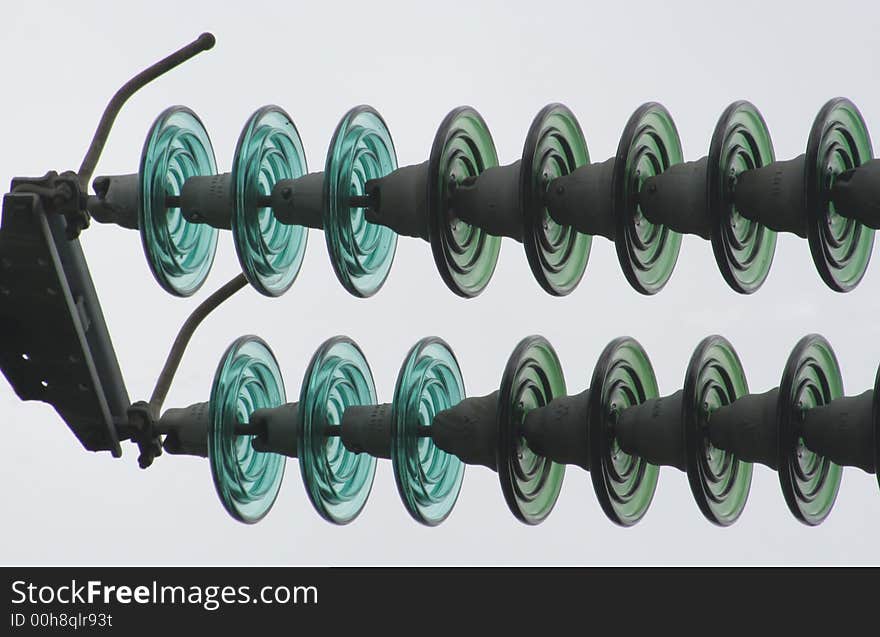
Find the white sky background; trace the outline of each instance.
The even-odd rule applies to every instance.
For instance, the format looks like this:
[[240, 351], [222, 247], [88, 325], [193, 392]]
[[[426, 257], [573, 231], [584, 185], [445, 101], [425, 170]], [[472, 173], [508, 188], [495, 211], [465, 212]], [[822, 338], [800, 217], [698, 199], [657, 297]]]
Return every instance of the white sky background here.
[[[486, 117], [503, 163], [518, 159], [531, 118], [548, 101], [563, 101], [579, 116], [594, 161], [613, 155], [626, 118], [644, 100], [664, 102], [676, 120], [688, 160], [705, 155], [715, 122], [728, 102], [745, 97], [762, 109], [781, 160], [803, 153], [812, 118], [827, 98], [844, 94], [858, 104], [876, 138], [880, 138], [879, 40], [880, 6], [874, 2], [505, 2], [297, 2], [197, 3], [153, 1], [146, 3], [6, 3], [0, 16], [0, 73], [4, 79], [0, 136], [0, 180], [77, 167], [108, 98], [131, 75], [208, 29], [217, 35], [217, 47], [140, 92], [122, 111], [96, 174], [133, 173], [149, 124], [168, 104], [187, 104], [203, 117], [222, 169], [228, 171], [239, 130], [253, 109], [274, 102], [290, 111], [303, 138], [310, 166], [319, 170], [337, 120], [350, 106], [372, 103], [388, 121], [402, 165], [424, 161], [440, 119], [455, 105], [472, 104]], [[122, 460], [86, 452], [48, 405], [19, 402], [5, 381], [0, 387], [3, 426], [1, 563], [229, 563], [284, 564], [413, 563], [880, 563], [880, 493], [875, 477], [847, 468], [836, 507], [822, 527], [811, 529], [796, 522], [785, 505], [775, 472], [757, 467], [747, 508], [735, 527], [716, 529], [701, 517], [683, 473], [664, 467], [652, 508], [636, 528], [618, 529], [600, 511], [588, 474], [570, 466], [555, 511], [534, 529], [518, 523], [507, 510], [494, 472], [469, 467], [457, 507], [440, 528], [425, 529], [411, 520], [399, 500], [389, 462], [381, 462], [371, 497], [360, 519], [341, 529], [323, 522], [308, 503], [296, 460], [290, 460], [278, 503], [263, 523], [248, 527], [227, 516], [214, 493], [207, 460], [162, 456], [147, 472], [137, 469], [135, 446], [126, 443]], [[717, 270], [709, 243], [685, 237], [676, 274], [656, 298], [641, 297], [627, 286], [611, 243], [597, 237], [585, 279], [569, 298], [550, 298], [533, 281], [521, 246], [505, 239], [495, 278], [481, 298], [465, 302], [447, 291], [435, 269], [427, 243], [402, 238], [386, 288], [368, 302], [349, 297], [332, 274], [322, 234], [313, 232], [299, 279], [286, 295], [273, 301], [246, 289], [210, 318], [196, 335], [165, 405], [181, 406], [206, 399], [217, 360], [232, 338], [247, 332], [264, 336], [281, 362], [289, 397], [294, 400], [311, 354], [324, 339], [341, 332], [358, 340], [371, 363], [381, 400], [389, 400], [402, 356], [419, 337], [436, 334], [448, 340], [459, 357], [471, 396], [497, 389], [504, 363], [520, 337], [533, 333], [545, 334], [559, 351], [571, 392], [583, 390], [602, 347], [616, 335], [637, 336], [652, 358], [663, 393], [679, 389], [692, 348], [708, 333], [723, 333], [738, 348], [754, 392], [777, 386], [788, 351], [805, 332], [822, 332], [834, 345], [851, 395], [871, 387], [880, 357], [877, 318], [880, 257], [855, 292], [835, 295], [820, 282], [804, 240], [781, 235], [771, 276], [759, 293], [747, 298], [730, 292]], [[214, 270], [197, 298], [180, 301], [162, 292], [149, 273], [136, 232], [94, 224], [82, 239], [132, 399], [147, 399], [174, 335], [187, 314], [205, 295], [238, 272], [230, 234], [222, 235]]]

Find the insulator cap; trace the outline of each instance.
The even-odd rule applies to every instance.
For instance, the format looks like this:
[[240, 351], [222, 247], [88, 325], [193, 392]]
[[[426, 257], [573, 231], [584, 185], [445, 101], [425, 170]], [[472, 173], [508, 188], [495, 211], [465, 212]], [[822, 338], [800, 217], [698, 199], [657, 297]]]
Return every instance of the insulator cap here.
[[832, 187], [831, 197], [835, 207], [835, 212], [845, 217], [852, 218], [873, 229], [880, 229], [880, 159], [874, 159], [838, 175]]
[[400, 168], [383, 177], [367, 181], [363, 190], [372, 202], [365, 210], [365, 217], [369, 222], [389, 227], [398, 234], [428, 240], [428, 161], [423, 163]]
[[576, 395], [560, 397], [552, 400], [549, 404], [529, 411], [522, 424], [522, 432], [526, 439], [531, 450], [558, 463], [577, 465], [589, 471], [589, 446], [588, 423], [589, 389]]
[[128, 229], [139, 229], [138, 219], [139, 207], [138, 201], [139, 181], [138, 173], [115, 176], [99, 176], [92, 182], [96, 195], [88, 199], [88, 210], [91, 216], [100, 223], [113, 223]]
[[547, 205], [550, 215], [557, 223], [574, 227], [579, 232], [591, 235], [601, 235], [613, 241], [616, 235], [616, 224], [613, 207], [612, 181], [616, 158], [613, 157], [601, 163], [588, 164], [552, 181], [547, 190]]
[[643, 458], [653, 465], [672, 466], [684, 471], [687, 467], [683, 426], [683, 391], [680, 390], [668, 396], [650, 399], [640, 404], [629, 407], [621, 411], [614, 426], [614, 432], [622, 450], [628, 454]]
[[734, 203], [742, 216], [779, 232], [789, 232], [806, 239], [808, 232], [808, 219], [805, 204], [805, 154], [791, 160], [773, 162], [765, 166], [742, 172], [738, 177], [733, 193]]
[[858, 467], [869, 473], [876, 473], [874, 446], [874, 427], [873, 414], [874, 390], [869, 390], [857, 396], [839, 398], [825, 405], [815, 407], [804, 411], [802, 427], [802, 435], [807, 448], [821, 455], [826, 456], [838, 465]]
[[277, 220], [287, 225], [297, 225], [321, 230], [324, 226], [324, 172], [317, 172], [307, 174], [299, 178], [279, 180], [273, 187], [271, 195], [271, 203], [273, 212]]
[[251, 443], [256, 451], [277, 453], [289, 457], [298, 457], [298, 441], [301, 422], [299, 403], [287, 403], [277, 407], [258, 409], [251, 414], [246, 428], [256, 434]]
[[520, 202], [520, 174], [521, 160], [506, 166], [487, 167], [480, 175], [467, 178], [457, 185], [451, 193], [451, 210], [458, 218], [495, 236], [505, 236], [523, 242], [523, 218]]
[[201, 402], [182, 408], [167, 409], [156, 424], [156, 431], [165, 434], [163, 449], [170, 454], [208, 457], [208, 449], [207, 434], [211, 415], [209, 402]]
[[646, 179], [639, 193], [639, 203], [643, 214], [651, 223], [664, 225], [679, 233], [698, 235], [708, 241], [712, 234], [712, 221], [708, 208], [707, 179], [707, 156], [696, 161], [674, 164], [661, 173]]
[[713, 446], [734, 453], [739, 459], [749, 462], [757, 462], [776, 470], [778, 469], [778, 412], [779, 387], [762, 394], [748, 394], [725, 406], [719, 408], [710, 415], [708, 423], [709, 439]]
[[181, 212], [186, 220], [195, 223], [203, 223], [219, 229], [231, 230], [231, 219], [233, 207], [231, 172], [222, 174], [191, 177], [185, 181], [181, 190], [180, 201]]
[[467, 464], [484, 466], [497, 471], [497, 420], [499, 392], [495, 391], [487, 396], [467, 398], [451, 408], [440, 412], [436, 415], [430, 428], [434, 443], [441, 449], [458, 457]]
[[346, 448], [355, 453], [366, 453], [373, 457], [391, 459], [392, 407], [390, 403], [375, 405], [351, 405], [344, 412], [341, 425], [341, 435], [342, 441]]

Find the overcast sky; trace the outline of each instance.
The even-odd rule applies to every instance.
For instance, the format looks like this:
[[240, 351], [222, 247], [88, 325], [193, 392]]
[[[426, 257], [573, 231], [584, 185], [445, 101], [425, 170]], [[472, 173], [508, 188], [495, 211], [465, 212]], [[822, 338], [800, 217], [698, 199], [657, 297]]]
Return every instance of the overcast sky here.
[[[267, 102], [282, 105], [297, 122], [312, 169], [322, 166], [330, 136], [343, 112], [357, 103], [372, 103], [388, 121], [402, 165], [425, 160], [437, 126], [451, 107], [471, 103], [485, 116], [503, 162], [517, 160], [532, 116], [548, 101], [564, 101], [579, 117], [594, 161], [613, 155], [626, 118], [644, 100], [664, 102], [676, 120], [688, 160], [706, 155], [713, 126], [727, 104], [742, 97], [756, 103], [769, 124], [779, 159], [803, 153], [811, 121], [826, 99], [843, 94], [857, 103], [879, 139], [880, 4], [870, 2], [554, 2], [300, 2], [194, 3], [154, 0], [147, 2], [10, 3], [3, 9], [0, 66], [5, 85], [0, 126], [0, 180], [77, 167], [108, 97], [131, 75], [208, 29], [217, 35], [218, 46], [133, 97], [118, 119], [96, 174], [133, 173], [150, 122], [169, 104], [186, 104], [203, 117], [222, 169], [228, 171], [239, 130], [252, 111]], [[206, 460], [163, 456], [147, 471], [138, 470], [135, 447], [126, 443], [122, 459], [86, 452], [48, 405], [19, 402], [7, 383], [0, 387], [5, 452], [0, 467], [5, 517], [0, 563], [200, 563], [313, 564], [385, 563], [880, 563], [880, 493], [875, 477], [847, 468], [835, 509], [822, 527], [810, 529], [796, 522], [785, 505], [776, 474], [759, 466], [745, 512], [734, 527], [720, 530], [704, 520], [691, 495], [684, 473], [664, 467], [651, 510], [636, 528], [620, 529], [604, 518], [586, 472], [569, 467], [556, 509], [540, 527], [526, 528], [508, 513], [496, 474], [482, 468], [468, 468], [457, 508], [440, 528], [421, 528], [409, 518], [398, 497], [389, 462], [381, 462], [371, 497], [360, 519], [339, 529], [321, 520], [308, 502], [296, 460], [290, 460], [278, 502], [265, 521], [251, 528], [232, 521], [215, 495]], [[757, 294], [745, 298], [729, 291], [716, 267], [709, 243], [685, 237], [676, 273], [662, 294], [646, 299], [628, 288], [611, 243], [597, 237], [584, 281], [569, 298], [550, 298], [533, 281], [522, 246], [505, 239], [495, 277], [481, 298], [465, 302], [449, 293], [436, 272], [427, 243], [402, 238], [386, 288], [368, 302], [352, 298], [335, 280], [321, 233], [312, 233], [300, 278], [286, 295], [273, 301], [246, 289], [208, 320], [195, 337], [165, 405], [182, 406], [207, 398], [217, 359], [232, 339], [247, 332], [262, 335], [277, 353], [292, 400], [314, 349], [332, 334], [348, 334], [360, 343], [374, 370], [380, 399], [389, 401], [400, 362], [411, 345], [424, 335], [442, 335], [457, 352], [471, 396], [497, 389], [506, 359], [520, 337], [537, 332], [549, 338], [561, 356], [570, 392], [583, 390], [603, 345], [617, 335], [630, 334], [645, 344], [664, 393], [679, 389], [692, 348], [708, 333], [722, 333], [737, 347], [755, 392], [777, 386], [789, 350], [805, 332], [826, 334], [838, 354], [849, 394], [871, 387], [880, 356], [877, 320], [880, 259], [872, 265], [859, 288], [845, 296], [828, 291], [813, 266], [805, 240], [781, 236], [770, 278]], [[147, 398], [178, 326], [200, 298], [238, 272], [231, 236], [222, 234], [214, 270], [196, 299], [172, 299], [154, 283], [135, 232], [94, 225], [82, 238], [132, 400]]]

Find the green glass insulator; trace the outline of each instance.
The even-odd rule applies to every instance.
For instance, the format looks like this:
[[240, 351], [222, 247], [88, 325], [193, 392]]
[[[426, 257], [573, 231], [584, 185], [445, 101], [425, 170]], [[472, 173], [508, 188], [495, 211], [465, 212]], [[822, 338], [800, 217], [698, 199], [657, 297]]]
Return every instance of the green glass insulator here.
[[173, 295], [185, 297], [194, 294], [204, 282], [212, 266], [218, 239], [218, 230], [207, 225], [192, 223], [184, 218], [179, 208], [169, 208], [166, 204], [167, 196], [179, 196], [184, 182], [191, 177], [217, 174], [216, 160], [209, 137], [200, 119], [187, 107], [173, 106], [162, 112], [151, 127], [142, 152], [139, 170], [139, 200], [138, 221], [143, 248], [154, 277], [165, 290]]
[[727, 340], [719, 336], [710, 336], [703, 340], [696, 349], [687, 369], [683, 392], [683, 410], [687, 476], [694, 496], [701, 511], [709, 521], [720, 526], [729, 526], [738, 519], [747, 501], [750, 489], [753, 468], [751, 463], [740, 460], [732, 453], [714, 447], [708, 439], [707, 421], [711, 413], [748, 393], [746, 376], [736, 351]]
[[678, 133], [670, 114], [662, 105], [648, 102], [635, 111], [628, 122], [621, 138], [614, 166], [612, 180], [613, 206], [616, 223], [616, 248], [621, 266], [628, 281], [639, 293], [655, 294], [666, 285], [675, 267], [680, 249], [681, 235], [663, 225], [653, 224], [644, 216], [638, 203], [638, 194], [646, 178], [662, 173], [671, 165], [684, 161]]
[[270, 207], [260, 206], [259, 198], [270, 195], [275, 184], [281, 180], [298, 178], [307, 173], [307, 164], [300, 136], [289, 115], [280, 107], [269, 105], [259, 109], [248, 119], [238, 141], [232, 165], [233, 206], [231, 224], [236, 250], [242, 270], [253, 287], [262, 294], [274, 297], [283, 294], [292, 284], [298, 274], [304, 257], [309, 228], [299, 225], [287, 225], [277, 220]]
[[210, 417], [208, 432], [208, 456], [215, 487], [224, 507], [233, 518], [245, 523], [255, 523], [264, 517], [274, 504], [282, 481], [286, 458], [280, 454], [259, 452], [252, 447], [252, 436], [236, 435], [236, 425], [249, 422], [250, 414], [259, 409], [278, 407], [286, 402], [284, 384], [277, 361], [266, 343], [256, 336], [243, 336], [233, 342], [222, 357], [213, 381], [209, 405]]
[[660, 468], [623, 451], [612, 431], [619, 411], [659, 396], [655, 374], [648, 356], [640, 344], [632, 338], [624, 337], [612, 341], [604, 350], [594, 371], [590, 385], [589, 422], [590, 450], [590, 474], [599, 502], [609, 519], [622, 526], [630, 526], [640, 521], [647, 511], [654, 496]]
[[549, 214], [545, 201], [546, 190], [553, 180], [589, 163], [589, 155], [583, 132], [573, 113], [563, 104], [550, 104], [541, 110], [531, 125], [524, 147], [520, 173], [522, 210], [524, 217], [524, 246], [533, 275], [544, 290], [556, 296], [569, 294], [580, 282], [588, 262], [593, 236], [577, 232], [573, 227], [557, 223]]
[[447, 286], [455, 293], [466, 298], [477, 296], [488, 284], [494, 272], [500, 250], [501, 237], [491, 235], [455, 217], [450, 211], [450, 188], [468, 178], [477, 176], [487, 168], [499, 165], [492, 137], [484, 120], [472, 107], [459, 107], [450, 112], [442, 122], [434, 139], [429, 160], [428, 199], [429, 238], [437, 268]]
[[392, 138], [382, 117], [371, 107], [362, 105], [351, 109], [341, 120], [332, 139], [326, 162], [324, 185], [324, 230], [332, 265], [340, 282], [352, 294], [359, 297], [370, 297], [382, 287], [390, 271], [397, 245], [397, 234], [388, 227], [368, 222], [363, 208], [350, 206], [350, 197], [365, 195], [364, 187], [367, 181], [385, 176], [397, 168], [397, 158]]
[[498, 398], [498, 472], [505, 499], [512, 513], [520, 520], [528, 524], [539, 524], [550, 514], [558, 498], [565, 473], [566, 465], [555, 462], [532, 451], [521, 432], [526, 414], [533, 409], [543, 407], [555, 398], [566, 395], [564, 375], [555, 351], [547, 340], [540, 336], [530, 336], [521, 341], [510, 356], [503, 375]]
[[873, 149], [868, 129], [858, 108], [846, 98], [835, 98], [826, 103], [815, 119], [808, 140], [805, 165], [805, 200], [808, 223], [808, 237], [813, 260], [824, 282], [835, 291], [846, 292], [852, 289], [861, 281], [870, 260], [874, 239], [874, 230], [853, 219], [837, 214], [829, 196], [836, 177], [843, 172], [873, 159]]
[[733, 198], [731, 192], [740, 173], [767, 165], [775, 160], [773, 145], [767, 125], [757, 108], [749, 102], [739, 101], [732, 104], [725, 110], [716, 126], [711, 142], [707, 166], [708, 207], [713, 226], [712, 245], [718, 266], [727, 283], [739, 293], [752, 293], [762, 285], [768, 276], [774, 257], [777, 237], [775, 232], [762, 224], [743, 217], [732, 202]]
[[346, 524], [356, 518], [362, 510], [371, 490], [376, 469], [376, 459], [364, 453], [358, 454], [346, 449], [340, 437], [328, 435], [330, 426], [340, 425], [345, 409], [350, 406], [376, 404], [376, 392], [371, 371], [365, 358], [358, 346], [350, 338], [339, 336], [327, 340], [313, 355], [304, 379], [299, 400], [300, 420], [298, 446], [301, 472], [308, 496], [320, 515], [331, 523]]
[[843, 469], [828, 458], [809, 450], [799, 432], [803, 411], [829, 403], [843, 395], [843, 382], [838, 362], [831, 346], [822, 336], [813, 334], [803, 337], [794, 348], [786, 364], [780, 385], [777, 410], [779, 420], [778, 473], [784, 496], [791, 511], [799, 521], [809, 525], [818, 525], [828, 516], [836, 500]]
[[392, 407], [391, 456], [396, 483], [405, 507], [415, 520], [429, 526], [434, 526], [445, 520], [456, 503], [461, 488], [465, 465], [459, 458], [438, 448], [429, 436], [420, 435], [419, 429], [431, 426], [435, 415], [458, 404], [466, 395], [460, 368], [452, 351], [444, 341], [434, 336], [421, 340], [409, 351], [398, 376]]

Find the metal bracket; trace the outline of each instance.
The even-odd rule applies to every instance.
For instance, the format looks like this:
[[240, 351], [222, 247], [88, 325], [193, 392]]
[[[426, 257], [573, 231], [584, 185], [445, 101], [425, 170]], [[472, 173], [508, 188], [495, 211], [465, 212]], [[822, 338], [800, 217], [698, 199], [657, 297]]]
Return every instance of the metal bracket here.
[[[109, 451], [116, 457], [121, 456], [119, 428], [124, 424], [130, 402], [79, 239], [69, 237], [68, 215], [48, 214], [44, 204], [45, 197], [31, 191], [6, 194], [3, 200], [0, 238], [0, 368], [21, 400], [39, 400], [52, 405], [87, 450]], [[32, 182], [17, 179], [18, 184]]]
[[67, 235], [68, 239], [77, 239], [81, 231], [89, 227], [90, 218], [86, 210], [87, 197], [80, 187], [78, 175], [70, 170], [60, 174], [55, 171], [49, 171], [43, 177], [35, 178], [27, 178], [17, 177], [12, 180], [12, 191], [18, 193], [33, 193], [40, 197], [42, 206], [46, 213], [63, 215], [66, 221]]

